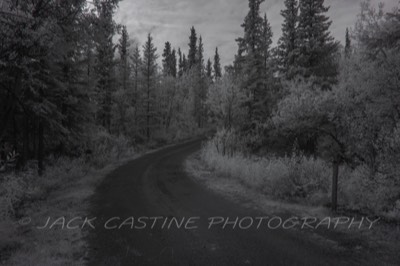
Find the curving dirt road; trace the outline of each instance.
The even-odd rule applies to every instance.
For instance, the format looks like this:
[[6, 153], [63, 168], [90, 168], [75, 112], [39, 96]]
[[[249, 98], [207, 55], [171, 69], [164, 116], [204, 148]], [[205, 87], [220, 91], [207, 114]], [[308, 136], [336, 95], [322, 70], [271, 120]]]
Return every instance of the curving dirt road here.
[[[239, 265], [366, 265], [359, 257], [346, 251], [335, 251], [320, 247], [295, 230], [260, 230], [255, 227], [245, 230], [228, 226], [222, 230], [222, 224], [209, 227], [210, 217], [263, 217], [267, 216], [237, 205], [208, 190], [185, 174], [183, 164], [186, 158], [201, 147], [201, 140], [196, 140], [152, 153], [130, 162], [109, 175], [97, 190], [92, 202], [92, 215], [96, 218], [96, 229], [89, 232], [90, 251], [88, 265]], [[179, 220], [192, 218], [185, 228], [179, 228], [174, 222], [168, 230], [169, 221], [174, 217]]]

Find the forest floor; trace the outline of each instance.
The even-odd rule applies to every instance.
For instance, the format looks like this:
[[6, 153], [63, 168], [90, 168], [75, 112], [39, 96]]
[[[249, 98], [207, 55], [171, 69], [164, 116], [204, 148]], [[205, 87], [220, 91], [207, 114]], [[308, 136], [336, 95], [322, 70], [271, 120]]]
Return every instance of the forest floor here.
[[[297, 229], [305, 238], [309, 238], [316, 242], [319, 246], [324, 246], [328, 249], [370, 254], [374, 254], [382, 260], [382, 265], [399, 265], [400, 261], [400, 247], [398, 244], [400, 240], [400, 224], [390, 223], [380, 219], [370, 228], [365, 226], [366, 216], [356, 215], [345, 211], [338, 213], [333, 213], [330, 209], [323, 207], [313, 207], [300, 204], [288, 203], [274, 200], [261, 192], [247, 186], [242, 182], [231, 177], [217, 173], [206, 164], [201, 158], [200, 153], [196, 153], [188, 158], [185, 165], [185, 169], [195, 180], [209, 189], [240, 205], [271, 215], [280, 215], [283, 217], [299, 217], [316, 218], [317, 220], [313, 228]], [[331, 223], [337, 217], [354, 219], [354, 224], [345, 223], [336, 227]], [[357, 222], [364, 221], [364, 224], [360, 227]], [[376, 220], [378, 217], [370, 217], [369, 220]], [[320, 222], [322, 222], [320, 228], [315, 227]]]

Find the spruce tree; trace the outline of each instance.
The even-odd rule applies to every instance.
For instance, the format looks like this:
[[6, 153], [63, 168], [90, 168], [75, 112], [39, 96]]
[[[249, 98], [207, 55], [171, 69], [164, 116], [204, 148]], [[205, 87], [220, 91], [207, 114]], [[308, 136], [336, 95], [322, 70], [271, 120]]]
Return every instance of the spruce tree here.
[[331, 35], [329, 29], [332, 23], [326, 15], [330, 7], [325, 7], [324, 0], [301, 0], [299, 5], [300, 11], [298, 30], [298, 56], [296, 59], [296, 65], [299, 74], [307, 78], [313, 76], [317, 78], [317, 82], [323, 87], [327, 88], [335, 82], [338, 71], [336, 61], [336, 54], [338, 50], [338, 44]]
[[188, 66], [187, 64], [188, 69], [190, 69], [197, 64], [197, 52], [197, 38], [196, 31], [194, 27], [191, 28], [191, 33], [189, 39], [190, 40], [189, 45], [189, 52], [187, 60]]
[[130, 71], [129, 61], [128, 50], [130, 46], [129, 40], [129, 36], [125, 24], [122, 28], [121, 39], [120, 37], [118, 49], [119, 47], [120, 61], [120, 69], [121, 87], [125, 90], [127, 89]]
[[200, 77], [202, 77], [204, 73], [204, 47], [202, 39], [202, 38], [200, 35], [198, 44], [196, 60]]
[[349, 58], [352, 52], [351, 49], [352, 49], [351, 46], [351, 41], [350, 37], [349, 30], [350, 29], [346, 28], [345, 45], [345, 54], [346, 58]]
[[170, 56], [170, 71], [171, 75], [175, 78], [177, 77], [177, 64], [176, 51], [177, 50], [173, 49]]
[[162, 55], [163, 59], [162, 58], [163, 68], [163, 72], [165, 76], [169, 76], [172, 74], [171, 71], [171, 55], [172, 53], [171, 46], [170, 42], [166, 42], [165, 45], [165, 47]]
[[181, 77], [182, 77], [182, 76], [184, 72], [183, 58], [182, 53], [180, 47], [178, 50], [178, 76]]
[[188, 61], [185, 54], [183, 54], [182, 63], [183, 72], [186, 72], [188, 69]]
[[138, 110], [139, 108], [138, 103], [140, 99], [139, 98], [139, 86], [141, 83], [141, 76], [142, 62], [139, 45], [135, 45], [133, 52], [131, 56], [132, 68], [133, 88], [133, 92], [132, 103], [134, 107], [135, 111], [134, 116], [134, 123], [136, 127], [138, 124]]
[[142, 70], [146, 92], [145, 101], [144, 101], [146, 112], [146, 133], [147, 139], [149, 142], [151, 135], [151, 121], [154, 115], [154, 89], [156, 80], [157, 69], [157, 65], [156, 61], [158, 56], [156, 54], [156, 47], [154, 46], [153, 39], [149, 33], [147, 40], [143, 48], [144, 52], [143, 53], [143, 59]]
[[220, 61], [220, 56], [218, 51], [218, 47], [217, 47], [215, 52], [214, 59], [214, 66], [213, 64], [214, 74], [215, 80], [219, 80], [222, 76], [222, 71]]
[[271, 75], [271, 71], [268, 69], [271, 51], [272, 39], [273, 35], [271, 27], [266, 14], [265, 13], [263, 21], [262, 34], [263, 32], [262, 39], [262, 44], [263, 64], [263, 71], [265, 79], [264, 86], [265, 90], [267, 90], [269, 76]]
[[172, 50], [171, 45], [168, 41], [167, 43], [166, 41], [164, 51], [162, 56], [163, 58], [162, 62], [163, 64], [163, 73], [165, 76], [169, 76], [176, 77], [177, 73], [177, 64], [176, 53], [175, 49], [173, 49]]
[[299, 8], [297, 0], [285, 0], [284, 5], [285, 5], [285, 9], [281, 11], [284, 21], [282, 25], [282, 35], [278, 41], [277, 54], [278, 58], [279, 70], [283, 73], [286, 78], [290, 78], [292, 74], [291, 73], [291, 69], [295, 62], [295, 53], [297, 46], [297, 38], [298, 40], [297, 29]]
[[97, 88], [97, 92], [99, 97], [97, 100], [100, 104], [98, 117], [102, 126], [111, 132], [111, 115], [113, 84], [115, 80], [113, 71], [114, 67], [114, 47], [112, 39], [116, 30], [113, 18], [114, 7], [111, 3], [105, 2], [100, 2], [98, 6], [99, 16], [96, 32], [97, 46], [97, 64], [96, 69], [98, 77]]
[[237, 40], [240, 53], [243, 54], [243, 70], [246, 78], [243, 85], [247, 93], [251, 97], [247, 104], [249, 118], [248, 120], [250, 124], [246, 126], [250, 129], [255, 129], [257, 125], [262, 119], [264, 115], [262, 110], [263, 102], [265, 95], [264, 85], [265, 79], [263, 71], [264, 67], [263, 58], [263, 25], [264, 21], [260, 14], [260, 5], [265, 0], [249, 0], [249, 11], [242, 25], [244, 32], [244, 37]]

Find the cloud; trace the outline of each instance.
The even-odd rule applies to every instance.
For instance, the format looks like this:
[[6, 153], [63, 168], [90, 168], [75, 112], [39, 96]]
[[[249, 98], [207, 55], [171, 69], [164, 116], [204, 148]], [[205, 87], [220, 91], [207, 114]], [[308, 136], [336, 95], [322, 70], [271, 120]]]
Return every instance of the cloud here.
[[[191, 26], [195, 26], [197, 33], [202, 36], [205, 47], [205, 59], [213, 58], [215, 47], [219, 47], [222, 64], [227, 65], [231, 63], [237, 50], [235, 39], [243, 35], [243, 31], [240, 26], [248, 10], [248, 2], [244, 0], [125, 0], [120, 3], [116, 16], [116, 21], [126, 25], [132, 39], [137, 39], [144, 42], [148, 33], [152, 34], [159, 54], [161, 54], [166, 41], [170, 41], [176, 49], [181, 48], [186, 54], [188, 49], [189, 35]], [[326, 0], [326, 5], [331, 7], [328, 14], [333, 22], [331, 28], [332, 35], [338, 40], [343, 42], [346, 28], [353, 26], [360, 8], [360, 0]], [[273, 40], [275, 44], [280, 36], [283, 19], [280, 15], [280, 11], [283, 7], [283, 0], [266, 0], [262, 6], [262, 13], [266, 12], [274, 34]], [[397, 5], [397, 0], [386, 0], [387, 8], [392, 8]]]

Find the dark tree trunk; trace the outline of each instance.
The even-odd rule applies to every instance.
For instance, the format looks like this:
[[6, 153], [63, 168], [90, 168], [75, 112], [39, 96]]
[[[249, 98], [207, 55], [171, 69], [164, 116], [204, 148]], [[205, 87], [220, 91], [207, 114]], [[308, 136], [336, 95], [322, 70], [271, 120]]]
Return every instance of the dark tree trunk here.
[[333, 162], [332, 167], [333, 171], [332, 172], [332, 210], [335, 211], [337, 210], [337, 201], [338, 183], [339, 168], [339, 164], [338, 160], [335, 159]]
[[27, 116], [25, 116], [24, 130], [23, 137], [23, 147], [22, 160], [22, 164], [24, 164], [28, 161], [29, 157], [29, 120]]
[[43, 122], [40, 118], [38, 128], [38, 172], [39, 176], [42, 176], [44, 169], [44, 162], [43, 164], [44, 158], [44, 129]]

